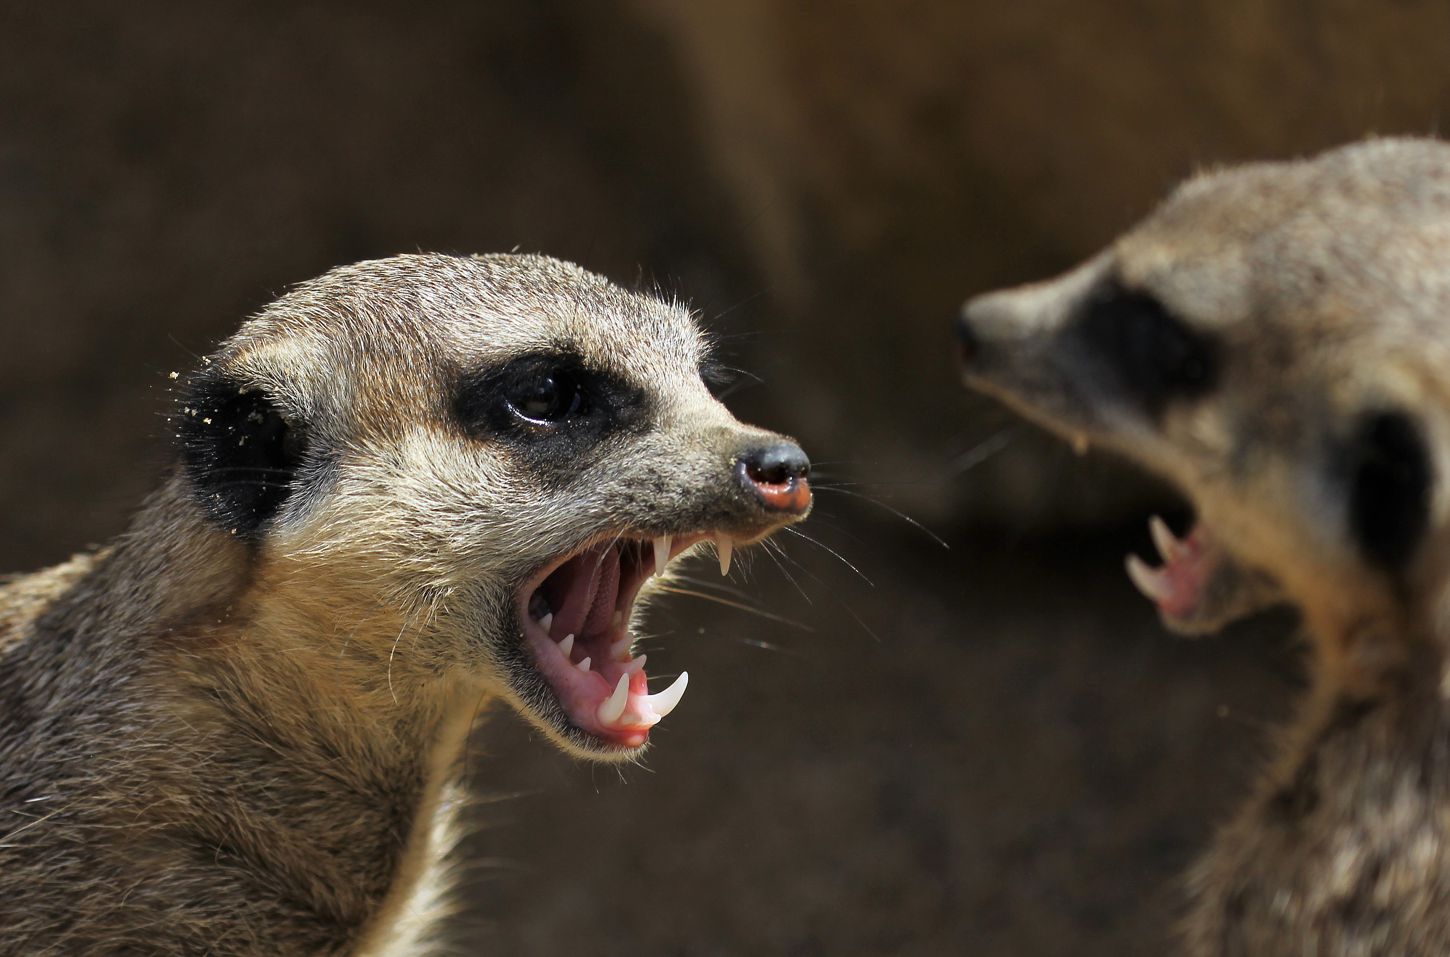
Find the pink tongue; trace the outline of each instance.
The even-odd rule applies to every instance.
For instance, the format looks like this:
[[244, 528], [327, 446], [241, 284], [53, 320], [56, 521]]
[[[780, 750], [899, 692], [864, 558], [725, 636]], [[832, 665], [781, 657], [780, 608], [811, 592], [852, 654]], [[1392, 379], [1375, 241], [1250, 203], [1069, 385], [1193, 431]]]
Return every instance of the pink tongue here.
[[610, 547], [602, 552], [592, 551], [570, 561], [559, 571], [548, 596], [552, 604], [557, 604], [550, 632], [557, 641], [570, 634], [580, 637], [599, 633], [610, 624], [616, 601], [620, 569], [618, 550]]

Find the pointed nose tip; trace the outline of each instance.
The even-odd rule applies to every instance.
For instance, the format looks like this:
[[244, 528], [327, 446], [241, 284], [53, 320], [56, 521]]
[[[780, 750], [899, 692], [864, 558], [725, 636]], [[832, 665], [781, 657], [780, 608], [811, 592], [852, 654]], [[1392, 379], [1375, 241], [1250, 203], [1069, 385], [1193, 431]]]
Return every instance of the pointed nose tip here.
[[783, 441], [771, 445], [752, 449], [741, 455], [736, 466], [736, 473], [742, 486], [768, 510], [802, 515], [809, 507], [812, 497], [808, 481], [810, 462], [804, 451], [793, 442]]

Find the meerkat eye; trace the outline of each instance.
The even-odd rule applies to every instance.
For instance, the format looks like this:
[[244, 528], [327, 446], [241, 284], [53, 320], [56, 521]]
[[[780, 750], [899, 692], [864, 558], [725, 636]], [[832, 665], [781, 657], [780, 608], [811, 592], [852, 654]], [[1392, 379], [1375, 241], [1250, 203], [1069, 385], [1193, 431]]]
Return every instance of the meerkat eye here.
[[1073, 328], [1095, 360], [1105, 365], [1124, 393], [1155, 415], [1171, 400], [1195, 398], [1209, 393], [1216, 383], [1220, 364], [1216, 341], [1189, 328], [1151, 295], [1125, 288], [1115, 282], [1103, 285], [1089, 298], [1082, 316]]
[[466, 431], [481, 438], [485, 435], [508, 436], [530, 443], [566, 439], [585, 444], [616, 428], [640, 423], [645, 408], [638, 391], [607, 372], [590, 369], [576, 357], [567, 354], [541, 353], [527, 355], [461, 375], [453, 401], [453, 414]]
[[534, 422], [555, 423], [585, 410], [585, 394], [577, 378], [570, 371], [560, 368], [541, 370], [520, 380], [507, 394], [506, 400], [517, 415]]

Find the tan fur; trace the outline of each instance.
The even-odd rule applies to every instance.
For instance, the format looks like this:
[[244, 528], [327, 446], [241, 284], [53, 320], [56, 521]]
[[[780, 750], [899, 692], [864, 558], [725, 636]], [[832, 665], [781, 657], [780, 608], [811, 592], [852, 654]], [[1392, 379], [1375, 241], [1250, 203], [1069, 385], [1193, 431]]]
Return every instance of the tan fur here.
[[[1256, 165], [1202, 176], [1180, 188], [1158, 211], [1087, 264], [1057, 280], [978, 298], [965, 309], [967, 381], [1065, 435], [1111, 449], [1167, 477], [1185, 492], [1236, 568], [1273, 586], [1214, 618], [1222, 621], [1280, 594], [1300, 607], [1313, 650], [1313, 688], [1285, 739], [1282, 758], [1194, 871], [1186, 940], [1191, 954], [1438, 954], [1450, 951], [1450, 492], [1450, 149], [1431, 141], [1380, 140], [1338, 150], [1306, 162]], [[1157, 413], [1127, 396], [1117, 377], [1129, 352], [1154, 349], [1152, 336], [1125, 335], [1117, 352], [1082, 339], [1087, 316], [1109, 284], [1151, 298], [1184, 327], [1218, 347], [1218, 373], [1200, 393], [1178, 388]], [[1372, 421], [1408, 422], [1429, 468], [1429, 500], [1408, 554], [1391, 556], [1397, 515], [1414, 513], [1410, 491], [1361, 495], [1360, 489], [1414, 489], [1414, 454], [1364, 455]], [[1361, 483], [1388, 460], [1388, 485]]]
[[[116, 544], [0, 587], [0, 954], [374, 955], [429, 952], [437, 917], [446, 913], [446, 861], [462, 799], [456, 769], [469, 728], [489, 700], [506, 700], [562, 747], [589, 758], [632, 759], [639, 752], [609, 747], [567, 724], [547, 687], [532, 678], [516, 615], [518, 587], [540, 567], [600, 536], [722, 530], [745, 542], [794, 517], [764, 515], [742, 495], [733, 468], [743, 448], [780, 437], [738, 424], [700, 382], [706, 344], [684, 308], [626, 292], [576, 267], [540, 257], [407, 256], [338, 269], [278, 300], [182, 381], [177, 422], [189, 450]], [[630, 385], [640, 396], [630, 430], [557, 454], [463, 428], [453, 407], [461, 376], [527, 354], [563, 350]], [[263, 395], [303, 451], [295, 472], [237, 470], [253, 491], [286, 481], [286, 498], [254, 528], [249, 510], [222, 510], [233, 477], [206, 473], [212, 448], [245, 447], [258, 414], [230, 428], [201, 397], [219, 382], [221, 402]]]

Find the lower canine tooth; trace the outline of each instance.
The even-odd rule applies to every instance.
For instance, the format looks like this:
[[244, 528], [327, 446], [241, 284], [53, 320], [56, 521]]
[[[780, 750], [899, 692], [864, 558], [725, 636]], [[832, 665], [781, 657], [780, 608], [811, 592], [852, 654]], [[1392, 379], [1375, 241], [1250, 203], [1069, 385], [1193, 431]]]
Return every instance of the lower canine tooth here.
[[721, 575], [726, 577], [730, 571], [733, 549], [733, 541], [727, 536], [722, 534], [715, 537]]
[[688, 682], [688, 672], [682, 672], [678, 677], [668, 688], [656, 694], [647, 696], [646, 700], [654, 714], [661, 718], [667, 716], [677, 705], [685, 692]]
[[575, 639], [574, 635], [570, 634], [560, 641], [558, 646], [567, 659], [571, 654]]
[[637, 658], [633, 659], [622, 665], [624, 673], [628, 675], [636, 673], [644, 667], [647, 659], [647, 655], [641, 655]]
[[576, 665], [577, 669], [584, 673], [589, 673], [592, 659], [590, 657], [586, 657]]
[[610, 649], [611, 655], [615, 660], [623, 662], [630, 660], [630, 648], [633, 642], [633, 636], [628, 634], [620, 640], [612, 644]]
[[672, 542], [672, 535], [662, 535], [654, 538], [654, 556], [657, 576], [663, 576], [669, 560]]
[[1172, 593], [1172, 587], [1160, 571], [1149, 566], [1135, 554], [1129, 554], [1124, 565], [1128, 575], [1136, 587], [1147, 597], [1156, 602], [1164, 601]]
[[628, 701], [629, 693], [628, 684], [631, 677], [627, 674], [621, 675], [611, 696], [600, 704], [597, 712], [597, 716], [601, 723], [607, 726], [614, 725], [623, 714]]

